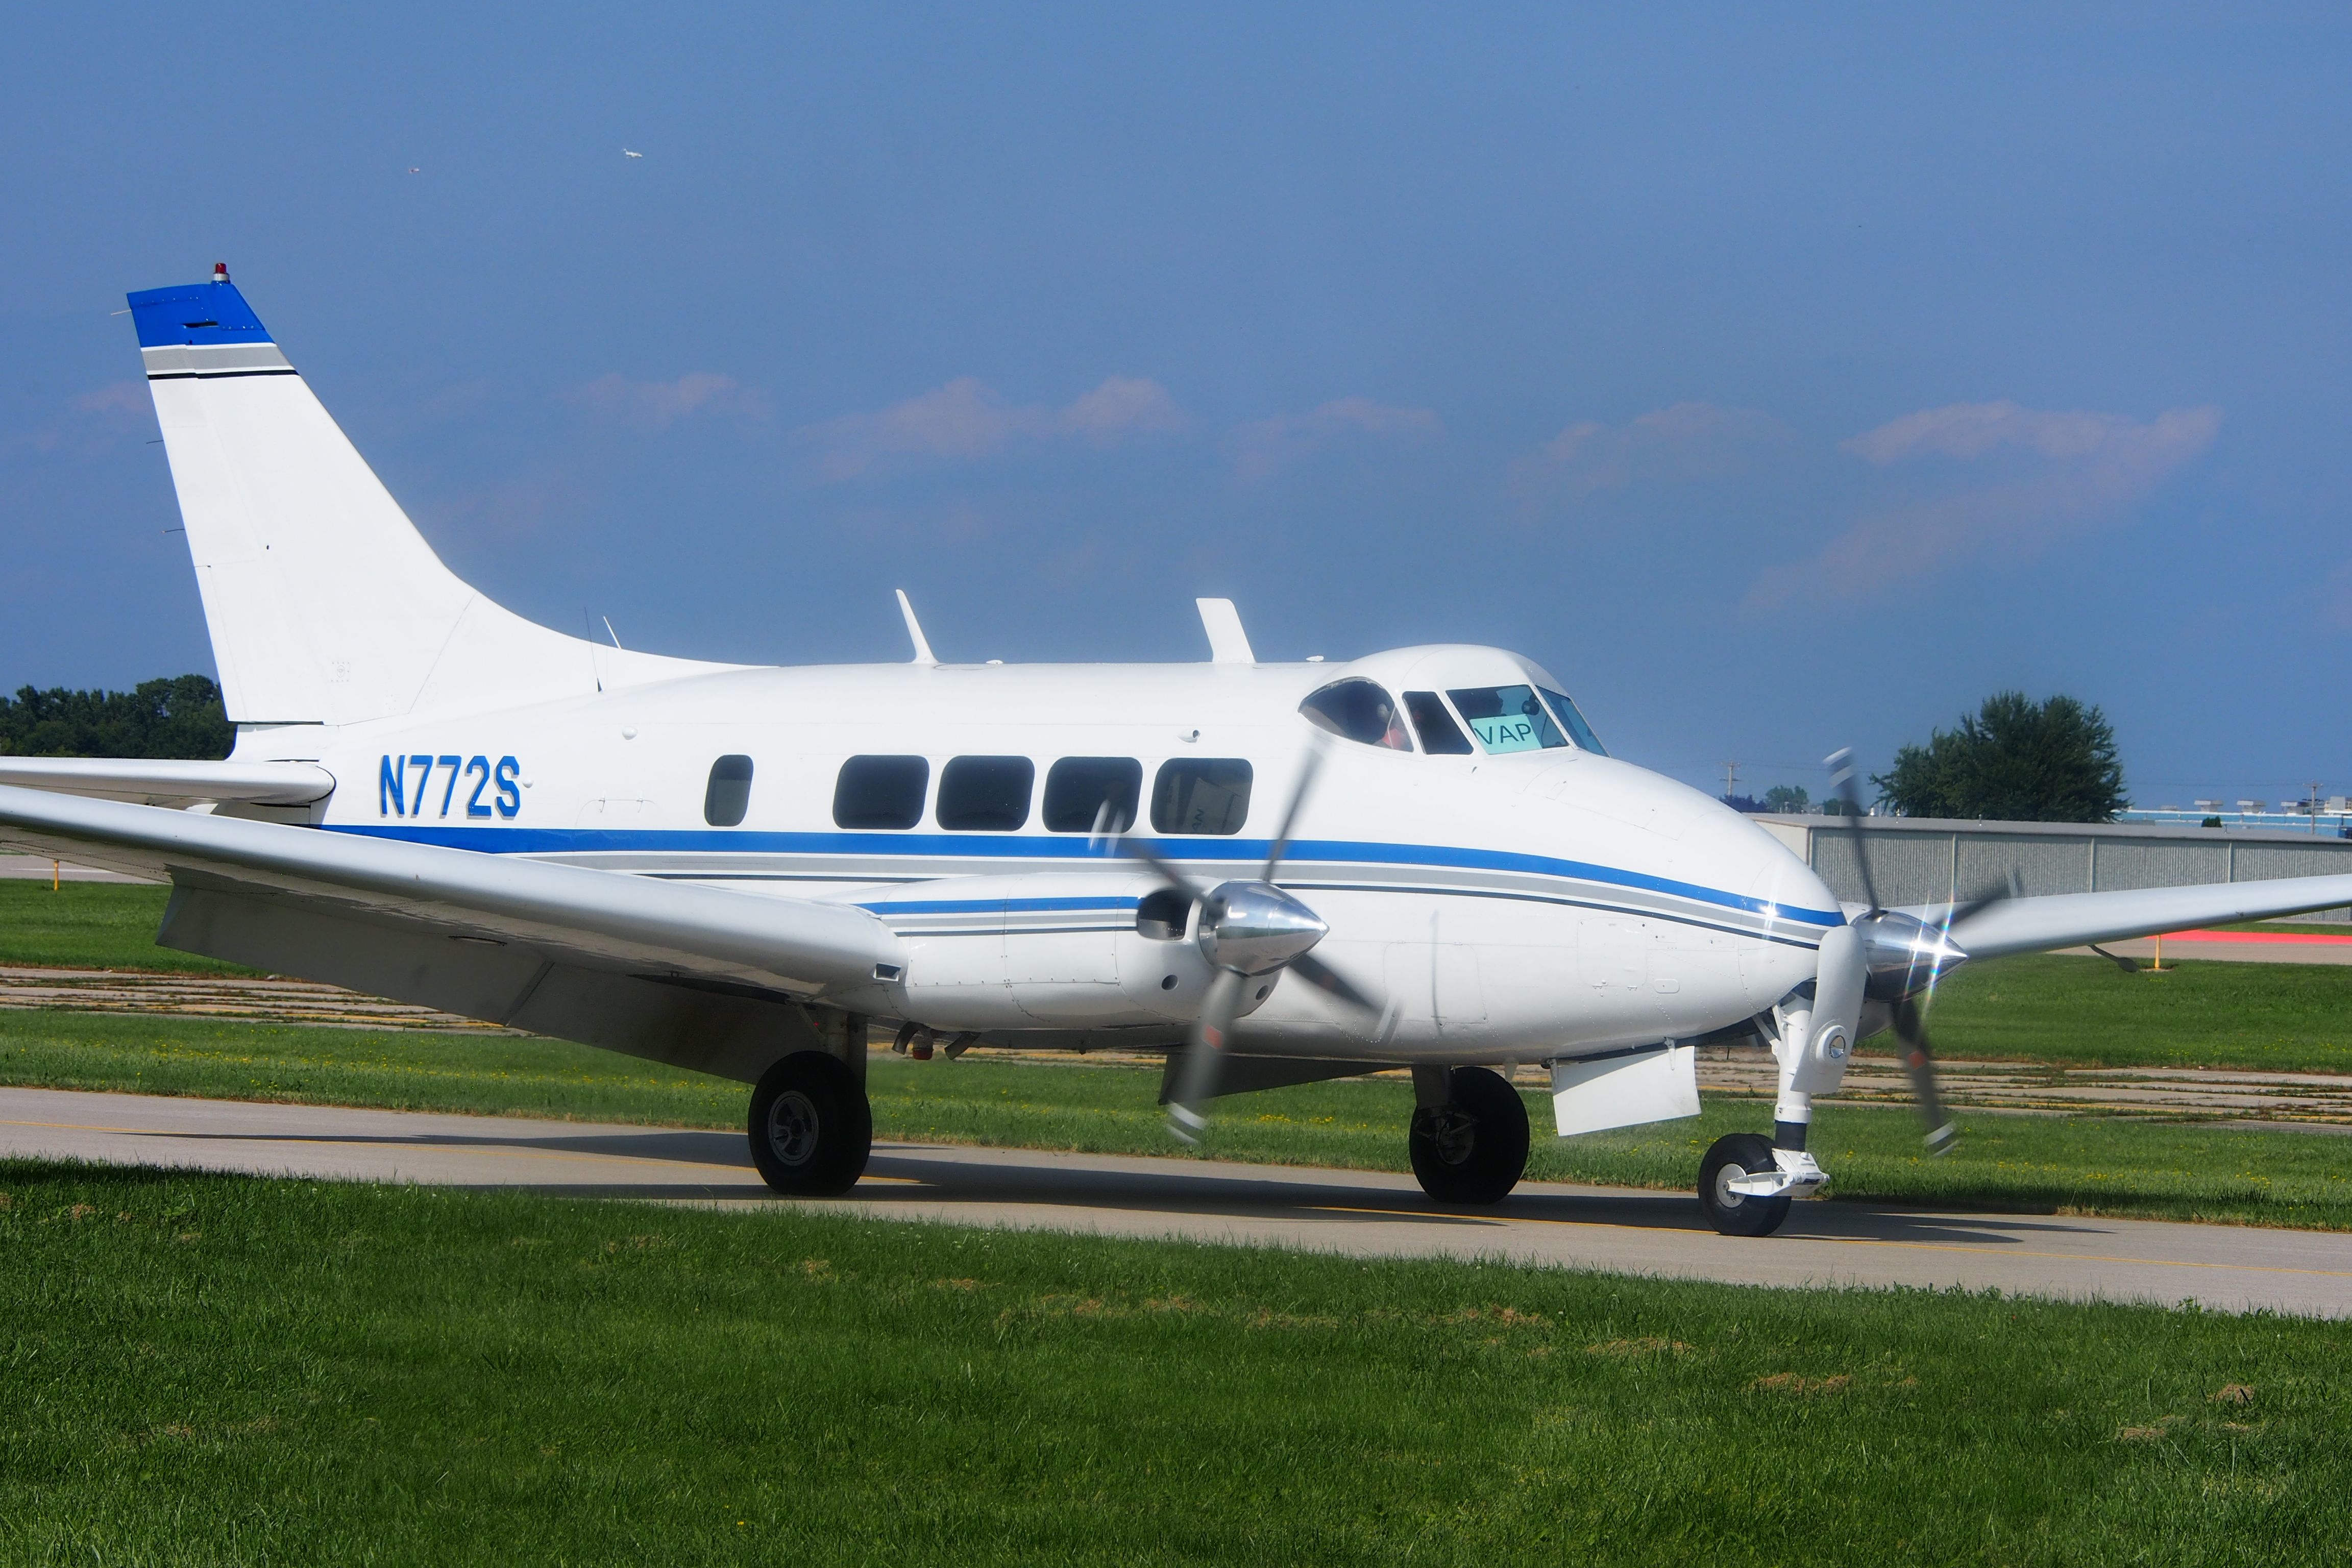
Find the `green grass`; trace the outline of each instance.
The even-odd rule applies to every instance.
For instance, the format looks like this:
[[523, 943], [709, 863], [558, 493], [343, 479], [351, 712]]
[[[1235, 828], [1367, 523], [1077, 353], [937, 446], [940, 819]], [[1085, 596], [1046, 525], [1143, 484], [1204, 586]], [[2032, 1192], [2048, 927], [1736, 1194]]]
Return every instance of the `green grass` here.
[[0, 879], [0, 964], [250, 975], [254, 970], [157, 946], [153, 941], [171, 891], [168, 888], [133, 883], [67, 883], [53, 891], [48, 882]]
[[0, 1558], [12, 1563], [2284, 1563], [2337, 1562], [2352, 1525], [2352, 1429], [2340, 1324], [1911, 1291], [1788, 1291], [1444, 1262], [1402, 1262], [903, 1225], [779, 1208], [759, 1214], [19, 1163], [0, 1166]]
[[1937, 989], [1927, 1022], [1938, 1054], [1954, 1058], [2027, 1060], [2063, 1065], [2231, 1067], [2270, 1070], [2352, 1073], [2352, 966], [2185, 961], [2160, 973], [2128, 973], [2095, 956], [2032, 955], [1968, 965]]
[[509, 1036], [275, 1025], [163, 1015], [40, 1011], [0, 1011], [0, 1082], [44, 1087], [698, 1126], [738, 1124], [744, 1117], [749, 1090], [742, 1085], [566, 1042]]
[[[748, 1096], [742, 1086], [561, 1042], [520, 1038], [266, 1026], [163, 1016], [0, 1011], [0, 1083], [731, 1128], [741, 1125]], [[1907, 1110], [1826, 1105], [1819, 1111], [1813, 1144], [1832, 1173], [1834, 1197], [2352, 1229], [2352, 1180], [2336, 1138], [2090, 1117], [2063, 1119], [1964, 1112], [1959, 1150], [1942, 1161], [1921, 1158], [1916, 1122]], [[1007, 1062], [972, 1054], [957, 1062], [877, 1059], [869, 1076], [877, 1136], [892, 1139], [1115, 1153], [1180, 1154], [1162, 1130], [1156, 1070], [1108, 1065]], [[1411, 1089], [1397, 1080], [1339, 1080], [1234, 1099], [1219, 1107], [1205, 1152], [1215, 1158], [1402, 1172]], [[1548, 1136], [1549, 1103], [1531, 1094], [1531, 1179], [1672, 1188], [1688, 1186], [1706, 1144], [1725, 1131], [1762, 1130], [1769, 1117], [1762, 1101], [1709, 1098], [1702, 1118], [1565, 1140]]]

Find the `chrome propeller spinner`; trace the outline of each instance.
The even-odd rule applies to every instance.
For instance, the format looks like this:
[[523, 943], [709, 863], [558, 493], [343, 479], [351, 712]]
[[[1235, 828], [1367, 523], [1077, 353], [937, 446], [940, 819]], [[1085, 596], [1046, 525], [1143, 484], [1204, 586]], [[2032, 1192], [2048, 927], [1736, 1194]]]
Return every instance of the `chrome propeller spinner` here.
[[1213, 967], [1213, 977], [1195, 1017], [1176, 1093], [1170, 1100], [1167, 1124], [1172, 1136], [1197, 1146], [1207, 1124], [1203, 1108], [1216, 1094], [1234, 1022], [1243, 1010], [1250, 981], [1286, 971], [1362, 1014], [1378, 1012], [1367, 993], [1311, 951], [1328, 933], [1329, 926], [1307, 905], [1272, 882], [1322, 764], [1322, 748], [1310, 744], [1280, 826], [1258, 878], [1229, 880], [1205, 889], [1158, 854], [1149, 841], [1122, 835], [1117, 841], [1122, 852], [1145, 863], [1200, 908], [1195, 942]]

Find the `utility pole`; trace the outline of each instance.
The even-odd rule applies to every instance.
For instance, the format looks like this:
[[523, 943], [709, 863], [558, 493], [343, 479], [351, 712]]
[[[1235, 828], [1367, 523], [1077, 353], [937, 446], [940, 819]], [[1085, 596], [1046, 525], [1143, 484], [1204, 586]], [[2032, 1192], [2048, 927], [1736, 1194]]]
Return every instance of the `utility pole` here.
[[2320, 807], [2320, 793], [2321, 784], [2319, 781], [2311, 781], [2308, 805], [2311, 817], [2313, 836], [2317, 837]]
[[1726, 781], [1724, 798], [1727, 801], [1733, 798], [1735, 792], [1737, 768], [1739, 764], [1735, 762], [1728, 762], [1724, 764], [1726, 769]]

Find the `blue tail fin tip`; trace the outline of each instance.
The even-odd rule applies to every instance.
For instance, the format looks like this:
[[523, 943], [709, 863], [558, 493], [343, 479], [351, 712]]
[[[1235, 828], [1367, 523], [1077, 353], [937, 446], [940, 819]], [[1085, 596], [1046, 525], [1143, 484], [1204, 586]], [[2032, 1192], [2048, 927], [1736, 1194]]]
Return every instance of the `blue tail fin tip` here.
[[226, 264], [215, 264], [213, 281], [130, 293], [127, 297], [141, 347], [269, 342], [273, 339], [228, 278]]

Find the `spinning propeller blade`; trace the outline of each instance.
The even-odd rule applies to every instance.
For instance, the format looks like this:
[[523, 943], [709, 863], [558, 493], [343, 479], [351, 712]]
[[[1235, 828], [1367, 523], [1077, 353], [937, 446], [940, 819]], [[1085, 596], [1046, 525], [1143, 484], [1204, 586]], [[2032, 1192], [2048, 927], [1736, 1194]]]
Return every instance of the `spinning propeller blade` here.
[[1214, 1096], [1232, 1024], [1238, 1011], [1248, 978], [1236, 970], [1222, 967], [1215, 971], [1194, 1022], [1177, 1093], [1168, 1106], [1167, 1126], [1171, 1134], [1189, 1146], [1198, 1146], [1206, 1129], [1206, 1117], [1202, 1108]]
[[1932, 1050], [1924, 1025], [1924, 1011], [1915, 999], [1906, 997], [1893, 1005], [1893, 1029], [1903, 1047], [1903, 1060], [1911, 1079], [1915, 1099], [1927, 1129], [1924, 1141], [1927, 1153], [1935, 1157], [1949, 1152], [1957, 1139], [1957, 1125], [1945, 1114], [1939, 1094]]
[[[1925, 1028], [1923, 1005], [1907, 992], [1891, 1000], [1893, 1029], [1903, 1047], [1903, 1059], [1926, 1130], [1923, 1142], [1931, 1157], [1948, 1153], [1957, 1140], [1957, 1128], [1943, 1110], [1932, 1048]], [[1853, 752], [1843, 747], [1826, 759], [1869, 909], [1855, 923], [1874, 928], [1885, 911], [1872, 875], [1866, 837], [1860, 824], [1861, 808], [1854, 779]], [[1946, 934], [1965, 906], [1956, 903], [1941, 923]], [[1995, 894], [1965, 905], [1968, 913], [2005, 894]], [[1916, 931], [1918, 926], [1902, 915], [1887, 915], [1887, 921], [1904, 922], [1908, 930]]]

